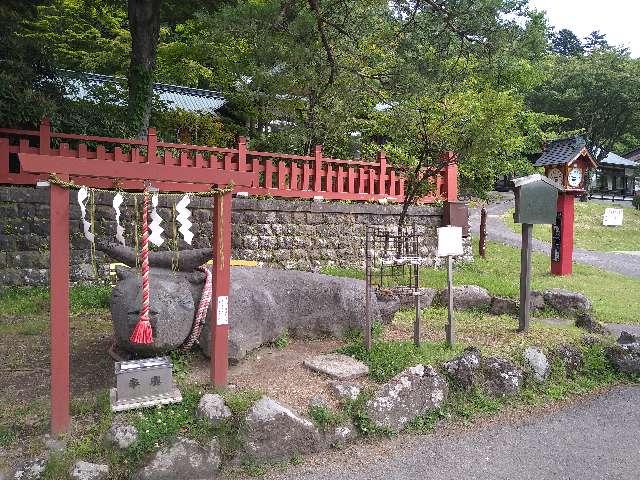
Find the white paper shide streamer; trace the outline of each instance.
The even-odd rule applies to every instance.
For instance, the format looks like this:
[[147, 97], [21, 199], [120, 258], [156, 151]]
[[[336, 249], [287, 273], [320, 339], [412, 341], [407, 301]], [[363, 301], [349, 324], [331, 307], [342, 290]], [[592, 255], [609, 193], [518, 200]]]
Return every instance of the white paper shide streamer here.
[[154, 194], [152, 197], [152, 210], [150, 215], [151, 221], [149, 225], [150, 234], [148, 238], [149, 242], [157, 246], [161, 246], [164, 240], [161, 236], [164, 230], [160, 225], [162, 223], [162, 219], [157, 212], [158, 200], [158, 194]]
[[180, 200], [176, 206], [176, 210], [178, 213], [176, 219], [181, 225], [179, 229], [178, 229], [182, 236], [184, 240], [187, 244], [191, 245], [193, 238], [194, 234], [190, 230], [192, 223], [189, 219], [191, 213], [189, 209], [187, 208], [190, 202], [190, 198], [188, 194]]
[[91, 226], [90, 222], [86, 220], [86, 204], [88, 200], [89, 193], [87, 187], [83, 187], [79, 189], [77, 199], [81, 212], [81, 217], [83, 224], [84, 235], [90, 242], [94, 243], [94, 235], [91, 231]]
[[124, 200], [124, 199], [121, 193], [117, 193], [113, 199], [113, 208], [115, 212], [116, 226], [116, 234], [115, 236], [117, 241], [124, 246], [126, 245], [124, 235], [124, 227], [120, 223], [120, 217], [121, 215], [120, 208]]

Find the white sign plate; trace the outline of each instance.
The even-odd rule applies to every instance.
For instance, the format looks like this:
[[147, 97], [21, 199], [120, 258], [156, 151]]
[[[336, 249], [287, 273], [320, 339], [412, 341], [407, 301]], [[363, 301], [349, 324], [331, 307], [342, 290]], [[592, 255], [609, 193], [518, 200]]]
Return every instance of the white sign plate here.
[[219, 296], [217, 300], [217, 325], [228, 325], [228, 296]]
[[448, 256], [456, 256], [463, 255], [462, 228], [460, 227], [449, 226], [445, 227], [441, 227], [437, 229], [438, 235], [438, 242], [437, 255], [441, 257]]
[[606, 208], [603, 218], [603, 226], [622, 226], [623, 222], [623, 209], [613, 208]]

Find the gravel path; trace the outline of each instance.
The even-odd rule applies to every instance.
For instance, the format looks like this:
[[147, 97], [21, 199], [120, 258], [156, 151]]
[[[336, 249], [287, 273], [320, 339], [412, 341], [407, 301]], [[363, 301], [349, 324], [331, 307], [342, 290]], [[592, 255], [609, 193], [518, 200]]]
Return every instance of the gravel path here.
[[503, 421], [475, 430], [422, 436], [402, 436], [388, 441], [383, 450], [373, 445], [349, 448], [338, 458], [332, 455], [317, 464], [304, 464], [268, 478], [312, 480], [375, 480], [379, 479], [418, 480], [428, 479], [439, 480], [545, 480], [549, 479], [578, 480], [631, 480], [640, 478], [640, 386], [622, 386], [550, 412], [526, 417], [515, 422]]
[[[597, 252], [580, 249], [574, 249], [574, 262], [590, 265], [609, 271], [633, 277], [640, 278], [640, 256], [629, 254], [609, 252]], [[503, 201], [490, 204], [487, 208], [487, 235], [489, 240], [497, 241], [511, 246], [520, 247], [522, 237], [507, 226], [500, 217], [513, 207], [513, 195], [505, 193]], [[471, 228], [474, 236], [479, 235], [479, 228], [480, 216], [479, 209], [471, 209], [470, 214]], [[533, 238], [533, 245], [534, 250], [550, 255], [550, 243], [540, 241]]]

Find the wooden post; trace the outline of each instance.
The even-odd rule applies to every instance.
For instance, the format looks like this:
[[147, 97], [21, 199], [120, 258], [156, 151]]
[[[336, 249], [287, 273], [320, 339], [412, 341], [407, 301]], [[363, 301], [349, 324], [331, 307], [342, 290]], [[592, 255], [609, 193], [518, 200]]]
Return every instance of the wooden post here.
[[366, 350], [369, 352], [372, 346], [371, 329], [370, 299], [371, 291], [371, 270], [369, 249], [370, 241], [370, 232], [368, 227], [365, 227], [366, 231], [365, 240], [365, 312], [364, 339]]
[[447, 273], [448, 305], [448, 322], [446, 328], [446, 342], [450, 347], [454, 345], [455, 341], [455, 334], [454, 323], [455, 319], [454, 315], [453, 288], [453, 257], [449, 255], [447, 258]]
[[247, 170], [246, 156], [247, 150], [246, 138], [240, 135], [238, 143], [238, 170], [241, 172], [246, 172]]
[[485, 207], [483, 206], [480, 213], [480, 220], [479, 243], [479, 254], [483, 259], [486, 258], [486, 240], [487, 232], [486, 228], [487, 220], [487, 212]]
[[219, 387], [226, 386], [227, 382], [228, 363], [229, 305], [231, 240], [231, 192], [214, 198], [213, 225], [213, 240], [212, 244], [213, 256], [213, 287], [211, 307], [211, 319], [210, 370], [211, 380], [214, 385]]
[[457, 201], [458, 197], [458, 167], [454, 152], [445, 152], [442, 159], [448, 162], [445, 168], [445, 200], [450, 201]]
[[414, 287], [415, 321], [414, 322], [414, 344], [417, 348], [420, 346], [421, 328], [421, 309], [420, 305], [419, 284], [419, 267], [417, 263], [413, 266], [414, 268], [414, 273], [413, 271], [415, 289]]
[[[60, 186], [51, 184], [50, 189], [50, 335], [51, 409], [51, 429], [53, 434], [67, 431], [70, 423], [70, 383], [69, 338], [69, 206], [69, 190]], [[58, 175], [63, 180], [69, 180], [69, 175]]]
[[39, 128], [39, 153], [42, 155], [46, 155], [50, 154], [51, 131], [51, 127], [50, 120], [46, 117], [42, 119]]
[[147, 137], [147, 162], [150, 164], [158, 164], [159, 162], [157, 158], [157, 136], [155, 128], [149, 127]]
[[521, 264], [520, 281], [520, 295], [519, 318], [519, 327], [518, 331], [523, 332], [528, 331], [529, 325], [530, 297], [531, 265], [532, 237], [533, 224], [522, 223], [522, 230]]
[[379, 167], [378, 192], [379, 195], [387, 195], [386, 186], [386, 174], [387, 166], [385, 152], [381, 150], [378, 155]]
[[321, 192], [321, 179], [323, 158], [322, 145], [316, 145], [314, 154], [315, 158], [314, 173], [314, 191], [318, 193]]

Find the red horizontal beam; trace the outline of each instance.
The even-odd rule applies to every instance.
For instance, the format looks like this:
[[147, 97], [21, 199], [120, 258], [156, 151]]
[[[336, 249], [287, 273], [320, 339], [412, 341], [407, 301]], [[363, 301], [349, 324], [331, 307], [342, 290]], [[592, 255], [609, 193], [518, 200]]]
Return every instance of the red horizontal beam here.
[[251, 185], [254, 174], [234, 171], [230, 172], [216, 169], [174, 166], [144, 163], [130, 163], [77, 158], [38, 154], [20, 153], [19, 157], [22, 169], [27, 172], [34, 173], [48, 173], [52, 172], [74, 176], [99, 177], [127, 180], [144, 180], [211, 185], [225, 185], [232, 181], [237, 185]]

